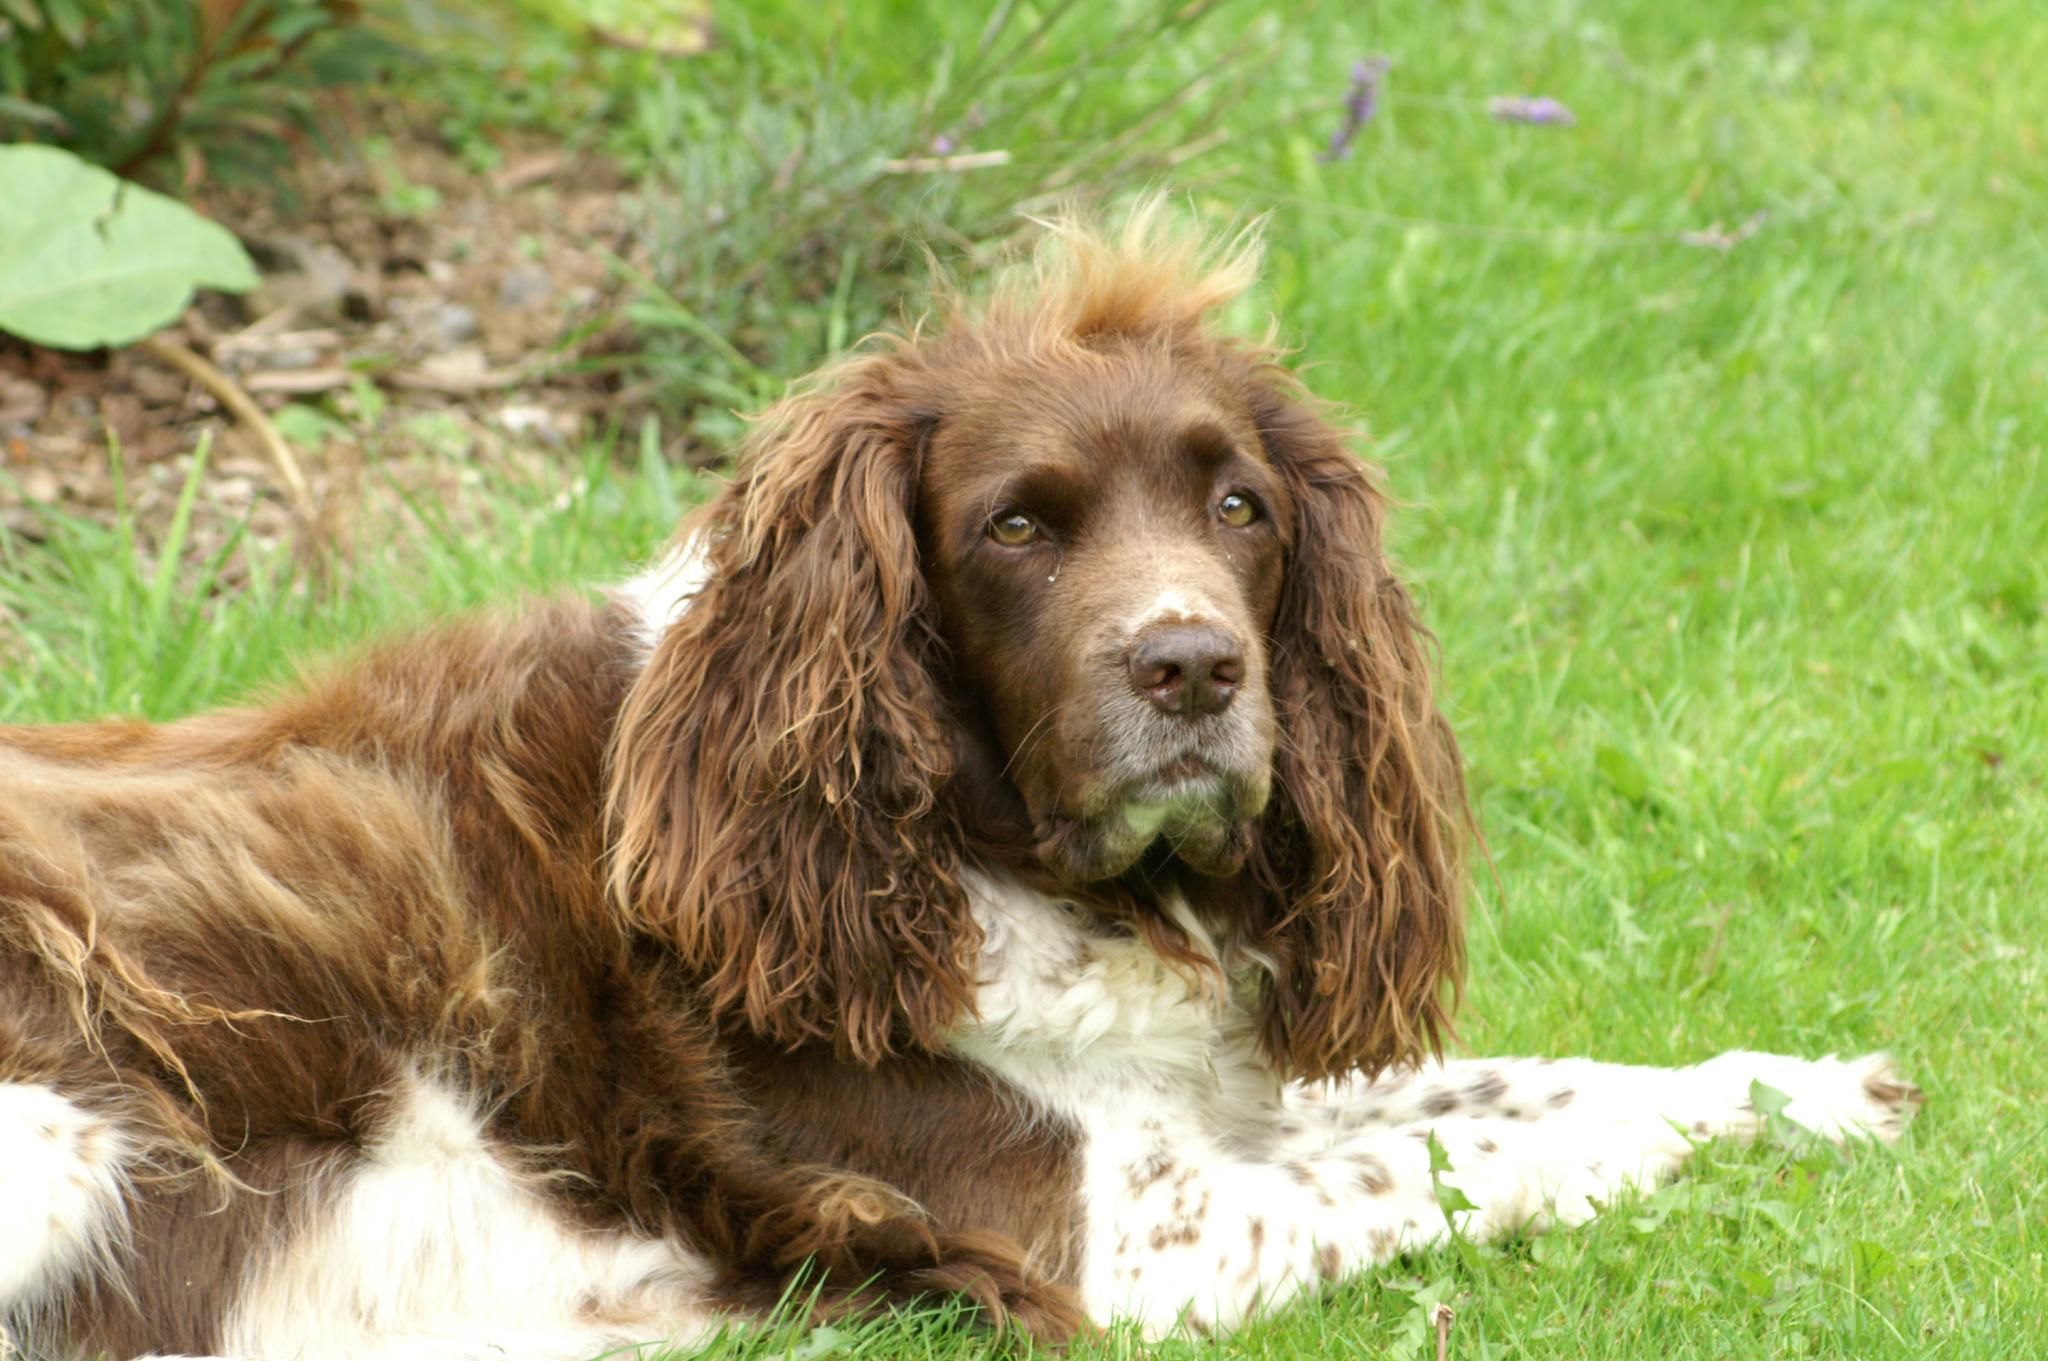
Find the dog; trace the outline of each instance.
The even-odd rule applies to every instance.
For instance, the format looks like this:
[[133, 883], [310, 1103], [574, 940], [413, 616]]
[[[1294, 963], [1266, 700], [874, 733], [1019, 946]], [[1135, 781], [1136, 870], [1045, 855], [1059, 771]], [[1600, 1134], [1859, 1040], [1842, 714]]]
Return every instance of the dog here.
[[[979, 306], [951, 300], [935, 330], [881, 339], [796, 389], [755, 425], [730, 480], [653, 568], [613, 591], [464, 620], [377, 648], [254, 705], [177, 722], [0, 728], [0, 1317], [11, 1348], [34, 1355], [562, 1359], [680, 1344], [787, 1307], [826, 1317], [955, 1295], [989, 1321], [1051, 1340], [1127, 1319], [1149, 1336], [1210, 1333], [1452, 1232], [1486, 1236], [1569, 1222], [1679, 1166], [1699, 1139], [1756, 1132], [1753, 1081], [1785, 1093], [1787, 1116], [1834, 1139], [1897, 1138], [1917, 1096], [1882, 1056], [1814, 1062], [1738, 1052], [1680, 1071], [1551, 1060], [1442, 1060], [1463, 967], [1462, 850], [1471, 835], [1459, 751], [1434, 698], [1429, 638], [1381, 543], [1386, 502], [1340, 426], [1262, 345], [1225, 336], [1215, 317], [1254, 280], [1251, 238], [1204, 244], [1151, 202], [1117, 232], [1055, 222], [1036, 260]], [[1444, 1211], [1439, 1180], [1477, 1207]]]

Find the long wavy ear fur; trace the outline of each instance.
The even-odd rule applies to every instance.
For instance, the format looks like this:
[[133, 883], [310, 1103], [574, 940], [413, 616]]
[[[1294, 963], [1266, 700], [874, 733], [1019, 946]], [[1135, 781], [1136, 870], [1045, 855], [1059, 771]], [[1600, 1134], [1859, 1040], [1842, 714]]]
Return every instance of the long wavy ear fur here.
[[1298, 510], [1298, 531], [1273, 630], [1271, 680], [1280, 732], [1274, 796], [1250, 871], [1262, 891], [1250, 937], [1275, 968], [1260, 1014], [1261, 1041], [1269, 1057], [1292, 1076], [1315, 1078], [1413, 1060], [1440, 1047], [1449, 1032], [1464, 965], [1461, 845], [1469, 820], [1458, 748], [1433, 699], [1426, 633], [1382, 549], [1383, 501], [1363, 465], [1290, 375], [1267, 363], [1252, 376], [1253, 404], [1270, 457], [1286, 479]]
[[938, 795], [955, 760], [943, 699], [927, 665], [935, 653], [911, 518], [921, 440], [934, 416], [900, 390], [918, 360], [905, 346], [843, 364], [771, 410], [742, 452], [737, 479], [682, 531], [681, 549], [709, 557], [709, 582], [659, 640], [627, 699], [614, 739], [609, 802], [614, 834], [613, 891], [631, 922], [669, 942], [701, 984], [711, 1009], [783, 1044], [830, 1041], [842, 1056], [870, 1064], [904, 1046], [935, 1047], [970, 1004], [978, 937], [960, 880], [960, 836]]
[[[709, 557], [708, 584], [661, 639], [627, 699], [612, 750], [613, 889], [629, 922], [671, 942], [715, 1012], [787, 1044], [829, 1040], [842, 1055], [870, 1063], [906, 1046], [936, 1047], [970, 1006], [978, 939], [961, 882], [962, 835], [941, 795], [956, 759], [911, 520], [921, 441], [935, 419], [936, 350], [905, 343], [842, 365], [772, 411], [743, 453], [739, 478], [683, 531], [683, 549]], [[1256, 242], [1240, 233], [1219, 258], [1167, 221], [1157, 199], [1143, 201], [1114, 240], [1067, 220], [1050, 224], [1057, 248], [986, 310], [992, 331], [964, 330], [968, 345], [994, 345], [1018, 330], [1074, 340], [1110, 330], [1158, 335], [1241, 376], [1266, 445], [1297, 506], [1297, 529], [1269, 652], [1279, 731], [1274, 792], [1235, 914], [1244, 938], [1273, 968], [1258, 1017], [1262, 1048], [1285, 1073], [1310, 1079], [1415, 1059], [1446, 1039], [1463, 971], [1461, 844], [1468, 820], [1458, 748], [1433, 699], [1426, 634], [1382, 550], [1383, 501], [1343, 436], [1281, 367], [1208, 333], [1204, 322], [1252, 278]]]

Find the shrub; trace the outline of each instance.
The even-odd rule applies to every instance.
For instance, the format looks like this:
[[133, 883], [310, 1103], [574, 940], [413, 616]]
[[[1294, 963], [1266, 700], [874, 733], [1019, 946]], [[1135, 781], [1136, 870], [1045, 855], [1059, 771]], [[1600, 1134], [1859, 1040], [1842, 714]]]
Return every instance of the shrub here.
[[756, 34], [731, 8], [719, 9], [719, 46], [706, 58], [665, 67], [639, 98], [637, 150], [646, 157], [646, 236], [654, 273], [629, 311], [642, 364], [706, 443], [721, 444], [733, 433], [732, 409], [759, 405], [786, 380], [883, 322], [924, 266], [919, 241], [948, 263], [978, 265], [1025, 225], [1025, 211], [1163, 185], [1188, 187], [1190, 169], [1225, 137], [1226, 115], [1249, 89], [1268, 20], [1242, 31], [1216, 20], [1227, 5], [1184, 0], [1141, 0], [1103, 8], [1054, 4], [1032, 21], [1003, 4], [989, 29], [927, 47], [900, 47], [887, 71], [850, 70], [806, 44]]
[[58, 144], [125, 177], [193, 183], [210, 172], [257, 172], [281, 160], [288, 132], [306, 127], [313, 85], [364, 76], [389, 49], [363, 25], [361, 0], [0, 0], [0, 141], [40, 141]]

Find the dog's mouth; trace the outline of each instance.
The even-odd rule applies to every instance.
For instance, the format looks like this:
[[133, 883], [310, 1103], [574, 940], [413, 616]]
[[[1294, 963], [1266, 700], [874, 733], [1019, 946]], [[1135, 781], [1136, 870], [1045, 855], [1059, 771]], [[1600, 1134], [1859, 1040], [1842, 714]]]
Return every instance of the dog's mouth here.
[[1191, 753], [1163, 764], [1156, 773], [1155, 779], [1158, 784], [1168, 789], [1200, 781], [1213, 781], [1217, 778], [1208, 761], [1198, 754]]
[[1173, 757], [1150, 771], [1100, 789], [1077, 814], [1056, 814], [1038, 820], [1039, 854], [1048, 867], [1075, 882], [1092, 882], [1117, 877], [1150, 856], [1165, 854], [1205, 877], [1236, 873], [1250, 851], [1253, 825], [1266, 806], [1270, 783], [1261, 771], [1256, 777], [1222, 768], [1198, 752]]

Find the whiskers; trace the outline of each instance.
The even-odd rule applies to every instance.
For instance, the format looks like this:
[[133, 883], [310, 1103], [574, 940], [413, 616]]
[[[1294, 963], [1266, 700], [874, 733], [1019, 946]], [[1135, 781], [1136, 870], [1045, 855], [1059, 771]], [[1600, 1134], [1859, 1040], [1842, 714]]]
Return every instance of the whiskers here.
[[1050, 726], [1076, 702], [1072, 696], [1055, 704], [1036, 720], [1016, 744], [1012, 752], [999, 773], [999, 778], [1007, 779], [1017, 764], [1029, 754], [1035, 742], [1041, 744], [1049, 738], [1053, 730]]

